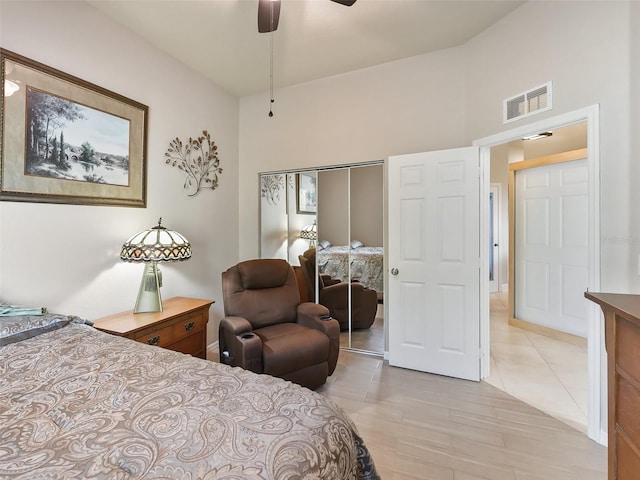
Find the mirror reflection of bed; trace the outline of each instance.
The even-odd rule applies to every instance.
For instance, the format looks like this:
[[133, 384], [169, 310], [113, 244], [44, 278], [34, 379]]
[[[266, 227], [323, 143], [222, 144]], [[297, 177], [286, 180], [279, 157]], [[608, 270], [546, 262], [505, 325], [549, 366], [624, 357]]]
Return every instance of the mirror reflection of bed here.
[[373, 308], [370, 321], [368, 306], [360, 305], [369, 299], [363, 299], [357, 290], [352, 290], [351, 307], [351, 328], [341, 332], [341, 346], [352, 349], [376, 352], [384, 352], [383, 289], [384, 256], [382, 247], [369, 247], [359, 240], [352, 240], [348, 246], [334, 246], [327, 240], [319, 240], [317, 246], [317, 268], [319, 274], [344, 283], [355, 282], [360, 284], [367, 290], [375, 292], [373, 296]]
[[[359, 320], [352, 322], [341, 332], [341, 348], [382, 355], [385, 349], [385, 331], [383, 315], [384, 288], [383, 213], [383, 162], [304, 170], [304, 188], [301, 190], [300, 172], [293, 171], [287, 172], [264, 173], [260, 175], [261, 243], [260, 256], [264, 258], [284, 258], [295, 267], [300, 265], [298, 257], [311, 247], [317, 249], [317, 272], [348, 284], [352, 281], [359, 282], [368, 289], [375, 290], [377, 301], [374, 317], [367, 328], [353, 328], [363, 323]], [[357, 302], [348, 298], [350, 289], [342, 289], [344, 296], [344, 304], [351, 302], [351, 317], [357, 314]], [[315, 177], [315, 195], [309, 192], [309, 176]], [[316, 234], [306, 233], [312, 226]], [[300, 198], [306, 200], [301, 208]]]

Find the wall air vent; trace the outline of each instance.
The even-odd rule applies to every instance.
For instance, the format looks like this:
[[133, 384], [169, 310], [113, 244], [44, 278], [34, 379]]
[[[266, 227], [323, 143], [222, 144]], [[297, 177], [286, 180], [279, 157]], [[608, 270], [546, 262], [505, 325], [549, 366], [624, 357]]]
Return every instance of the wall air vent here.
[[503, 107], [503, 123], [507, 123], [552, 109], [552, 81], [548, 83], [537, 87], [504, 100]]

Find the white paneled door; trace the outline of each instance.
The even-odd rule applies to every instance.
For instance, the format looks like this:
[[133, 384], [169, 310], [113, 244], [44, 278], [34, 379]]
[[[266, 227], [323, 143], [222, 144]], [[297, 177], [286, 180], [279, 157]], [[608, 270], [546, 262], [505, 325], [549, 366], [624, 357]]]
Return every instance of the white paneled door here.
[[389, 269], [388, 292], [389, 332], [389, 361], [391, 365], [471, 380], [480, 380], [480, 273], [479, 246], [487, 242], [480, 242], [479, 147], [457, 149], [389, 157], [388, 166], [388, 202], [389, 232], [388, 245]]
[[588, 287], [588, 162], [584, 159], [518, 170], [515, 176], [515, 266], [515, 305], [514, 316], [518, 319], [576, 335], [586, 337], [588, 329], [588, 302], [583, 296]]

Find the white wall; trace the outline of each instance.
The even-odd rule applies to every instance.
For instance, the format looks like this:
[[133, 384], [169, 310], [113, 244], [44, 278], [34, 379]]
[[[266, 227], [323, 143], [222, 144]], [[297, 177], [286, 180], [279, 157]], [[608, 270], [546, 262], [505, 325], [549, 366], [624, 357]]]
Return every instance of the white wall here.
[[[137, 264], [124, 264], [118, 258], [121, 245], [132, 234], [155, 225], [161, 216], [164, 225], [185, 235], [193, 245], [193, 258], [189, 261], [161, 266], [164, 276], [163, 297], [186, 296], [215, 299], [208, 334], [208, 342], [217, 340], [217, 323], [222, 311], [220, 272], [237, 261], [238, 225], [238, 100], [184, 67], [181, 63], [154, 49], [83, 2], [2, 2], [0, 6], [0, 46], [133, 99], [149, 107], [147, 209], [6, 202], [0, 202], [0, 298], [10, 302], [48, 307], [50, 311], [75, 314], [91, 319], [133, 308], [143, 267]], [[200, 135], [203, 129], [208, 129], [218, 146], [223, 170], [218, 189], [203, 191], [195, 198], [188, 198], [183, 189], [184, 175], [177, 169], [164, 164], [164, 153], [172, 139]]]

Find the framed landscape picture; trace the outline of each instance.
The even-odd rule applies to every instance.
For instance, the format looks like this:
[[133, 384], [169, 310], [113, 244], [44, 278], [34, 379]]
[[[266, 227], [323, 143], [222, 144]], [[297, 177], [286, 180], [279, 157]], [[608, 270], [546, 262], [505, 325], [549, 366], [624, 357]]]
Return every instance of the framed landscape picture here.
[[315, 173], [299, 173], [297, 176], [297, 193], [296, 197], [297, 201], [297, 213], [302, 214], [315, 214], [317, 210], [316, 181]]
[[113, 205], [139, 207], [146, 207], [146, 142], [148, 107], [125, 97], [14, 53], [0, 49], [2, 80], [0, 200], [97, 205]]

